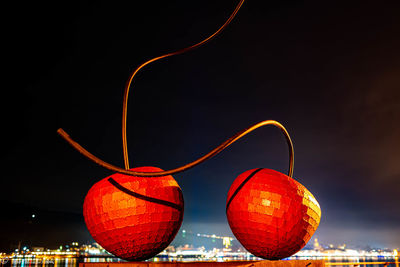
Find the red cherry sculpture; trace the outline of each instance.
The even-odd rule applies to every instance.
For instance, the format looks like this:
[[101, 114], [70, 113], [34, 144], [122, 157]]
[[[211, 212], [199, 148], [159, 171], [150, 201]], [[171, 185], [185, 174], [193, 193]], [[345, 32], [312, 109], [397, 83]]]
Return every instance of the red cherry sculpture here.
[[[170, 175], [161, 177], [137, 177], [116, 173], [97, 182], [89, 191], [84, 201], [83, 213], [88, 230], [94, 239], [109, 252], [120, 258], [133, 261], [145, 260], [156, 255], [167, 247], [174, 238], [182, 223], [184, 208], [182, 191], [174, 178]], [[155, 167], [138, 167], [130, 170], [140, 172], [158, 172], [163, 170]]]
[[230, 227], [235, 236], [246, 249], [256, 256], [270, 260], [276, 260], [285, 258], [291, 256], [305, 246], [319, 225], [321, 214], [320, 206], [312, 194], [302, 185], [290, 177], [273, 170], [260, 168], [247, 171], [237, 177], [233, 183], [228, 193], [227, 204], [227, 216]]

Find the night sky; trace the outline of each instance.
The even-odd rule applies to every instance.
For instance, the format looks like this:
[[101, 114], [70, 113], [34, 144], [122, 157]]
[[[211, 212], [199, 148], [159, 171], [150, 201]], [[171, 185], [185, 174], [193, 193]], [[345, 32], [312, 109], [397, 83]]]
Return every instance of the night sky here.
[[[294, 178], [307, 187], [320, 203], [322, 211], [321, 223], [315, 235], [321, 243], [364, 245], [395, 248], [400, 246], [400, 3], [365, 1], [318, 2], [314, 1], [246, 1], [235, 19], [223, 33], [205, 46], [191, 52], [156, 62], [144, 68], [138, 75], [131, 90], [128, 109], [128, 146], [131, 166], [156, 166], [166, 170], [175, 168], [197, 159], [239, 131], [262, 120], [273, 119], [282, 123], [291, 135], [295, 150]], [[2, 36], [4, 65], [8, 69], [2, 84], [3, 172], [0, 184], [3, 207], [17, 204], [65, 214], [81, 214], [84, 197], [93, 183], [113, 173], [84, 158], [57, 135], [56, 130], [61, 126], [75, 140], [95, 155], [108, 162], [123, 167], [121, 132], [122, 99], [125, 82], [135, 67], [149, 59], [196, 43], [207, 37], [221, 26], [230, 15], [238, 1], [132, 1], [125, 3], [106, 1], [24, 1], [11, 4], [3, 9], [8, 16]], [[214, 158], [186, 172], [174, 175], [183, 190], [185, 202], [185, 215], [182, 228], [197, 232], [232, 235], [225, 216], [226, 194], [233, 180], [245, 170], [261, 167], [287, 172], [288, 154], [285, 140], [277, 128], [263, 127], [242, 139]], [[18, 229], [5, 229], [6, 213], [0, 222], [3, 233], [12, 239]], [[82, 235], [89, 235], [82, 225]]]

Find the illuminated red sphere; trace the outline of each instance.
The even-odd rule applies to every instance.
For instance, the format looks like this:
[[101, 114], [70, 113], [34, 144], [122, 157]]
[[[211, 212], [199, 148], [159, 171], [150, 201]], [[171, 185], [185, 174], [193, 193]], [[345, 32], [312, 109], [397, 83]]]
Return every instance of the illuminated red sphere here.
[[244, 247], [252, 254], [259, 257], [270, 260], [276, 260], [285, 258], [292, 255], [304, 247], [316, 230], [320, 222], [321, 212], [319, 204], [311, 193], [302, 185], [290, 177], [274, 170], [261, 168], [247, 171], [238, 176], [231, 186], [228, 193], [227, 204], [227, 218], [232, 231], [235, 236]]
[[[133, 261], [149, 259], [165, 249], [173, 240], [181, 225], [184, 212], [184, 204], [182, 192], [177, 182], [172, 176], [154, 177], [137, 177], [116, 173], [97, 182], [89, 191], [84, 201], [83, 214], [88, 229], [93, 238], [104, 248], [109, 252], [122, 259]], [[158, 172], [162, 169], [154, 167], [138, 167], [130, 170], [141, 172]]]

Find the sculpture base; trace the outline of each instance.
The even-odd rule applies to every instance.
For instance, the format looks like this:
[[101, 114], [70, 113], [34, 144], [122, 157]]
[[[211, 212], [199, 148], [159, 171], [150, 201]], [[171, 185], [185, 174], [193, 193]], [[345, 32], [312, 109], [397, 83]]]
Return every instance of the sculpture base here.
[[322, 260], [284, 260], [274, 261], [263, 260], [259, 261], [236, 261], [216, 262], [212, 261], [190, 262], [132, 262], [114, 263], [110, 262], [98, 263], [80, 263], [78, 267], [325, 267], [325, 262]]

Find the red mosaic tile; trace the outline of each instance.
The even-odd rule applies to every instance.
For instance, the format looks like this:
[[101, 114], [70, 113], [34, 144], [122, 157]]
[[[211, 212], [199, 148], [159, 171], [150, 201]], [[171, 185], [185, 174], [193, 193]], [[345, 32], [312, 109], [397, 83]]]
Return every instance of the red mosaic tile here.
[[231, 186], [228, 193], [227, 204], [227, 216], [229, 224], [235, 236], [244, 247], [250, 252], [256, 256], [266, 259], [273, 260], [282, 259], [291, 256], [304, 247], [316, 230], [320, 222], [321, 212], [320, 206], [314, 197], [303, 185], [291, 178], [279, 172], [268, 169], [254, 169], [249, 170], [238, 176]]
[[[88, 230], [94, 239], [109, 252], [120, 258], [128, 260], [144, 260], [152, 257], [165, 249], [173, 240], [181, 225], [184, 211], [184, 204], [182, 192], [179, 186], [172, 176], [154, 177], [137, 177], [117, 173], [103, 179], [95, 184], [89, 191], [84, 201], [83, 213]], [[155, 167], [138, 167], [130, 170], [142, 172], [157, 172], [162, 170]]]

